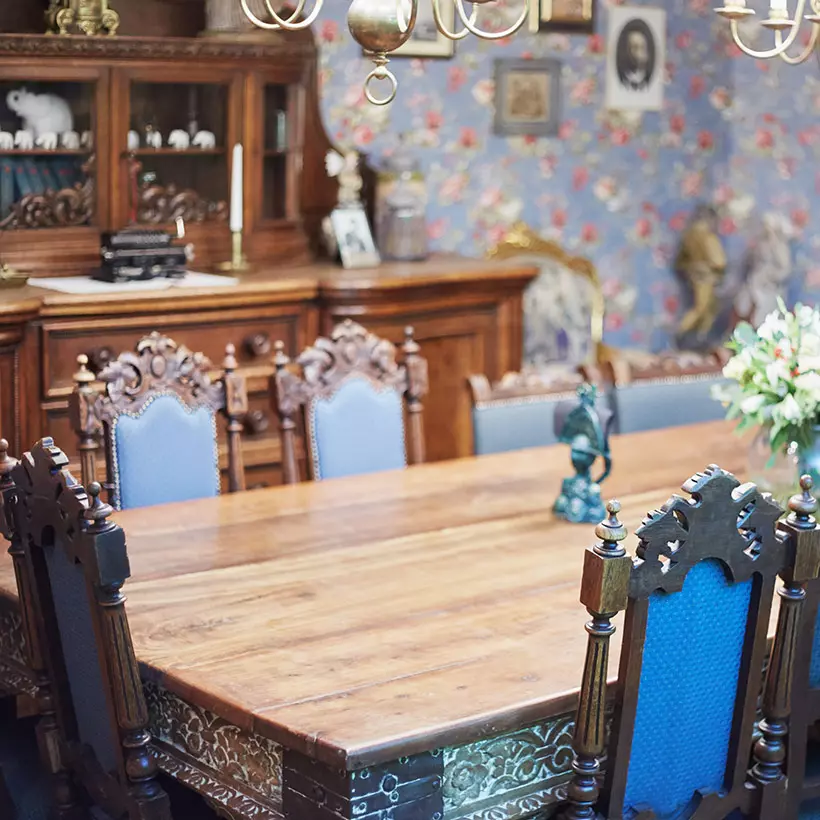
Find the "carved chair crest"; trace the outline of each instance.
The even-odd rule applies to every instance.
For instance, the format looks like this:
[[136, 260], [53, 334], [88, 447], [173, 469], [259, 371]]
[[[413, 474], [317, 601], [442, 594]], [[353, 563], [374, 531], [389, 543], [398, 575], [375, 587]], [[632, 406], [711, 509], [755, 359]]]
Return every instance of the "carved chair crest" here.
[[[668, 693], [670, 707], [688, 692], [700, 703], [713, 703], [719, 726], [714, 724], [717, 763], [707, 773], [712, 785], [698, 781], [703, 772], [691, 774], [693, 793], [686, 793], [674, 816], [711, 820], [737, 809], [758, 820], [778, 818], [785, 781], [784, 762], [797, 623], [796, 614], [804, 597], [805, 570], [793, 571], [802, 560], [786, 525], [776, 526], [782, 510], [769, 496], [712, 464], [682, 485], [689, 498], [675, 495], [659, 509], [649, 513], [637, 531], [639, 543], [633, 560], [621, 546], [627, 532], [618, 519], [619, 503], [609, 502], [609, 518], [595, 529], [601, 542], [585, 554], [581, 600], [589, 612], [587, 657], [576, 721], [574, 774], [569, 786], [565, 820], [582, 820], [601, 810], [606, 818], [622, 818], [628, 802], [654, 775], [637, 778], [642, 787], [631, 790], [632, 763], [638, 761], [647, 773], [646, 761], [657, 757], [646, 750], [655, 704], [640, 708], [645, 672], [666, 658], [680, 658], [677, 641], [695, 640], [690, 629], [703, 629], [705, 644], [698, 643], [698, 656], [716, 646], [716, 667], [676, 671], [681, 691]], [[627, 610], [618, 687], [603, 805], [599, 806], [601, 762], [604, 756], [608, 650], [614, 614]], [[759, 740], [754, 744], [753, 768], [748, 771], [755, 711], [766, 650], [769, 617], [777, 574], [784, 578], [777, 631], [768, 667]], [[719, 573], [704, 589], [742, 590], [744, 595], [705, 601], [683, 584], [694, 567]], [[629, 803], [636, 820], [655, 820], [654, 806]], [[684, 767], [698, 738], [675, 740]], [[727, 624], [726, 631], [712, 630], [708, 618]], [[662, 608], [674, 598], [679, 609]]]
[[618, 387], [637, 382], [668, 380], [677, 381], [698, 378], [706, 378], [721, 375], [723, 363], [717, 353], [704, 354], [686, 351], [659, 355], [635, 351], [622, 351], [608, 365], [610, 381]]

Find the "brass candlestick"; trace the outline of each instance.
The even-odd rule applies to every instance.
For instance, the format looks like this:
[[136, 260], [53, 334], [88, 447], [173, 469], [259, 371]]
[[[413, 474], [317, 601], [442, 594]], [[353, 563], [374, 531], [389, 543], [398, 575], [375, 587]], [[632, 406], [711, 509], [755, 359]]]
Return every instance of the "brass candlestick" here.
[[238, 231], [232, 231], [232, 249], [231, 260], [220, 264], [219, 269], [223, 271], [243, 271], [248, 269], [249, 265], [243, 252], [242, 241], [242, 230]]

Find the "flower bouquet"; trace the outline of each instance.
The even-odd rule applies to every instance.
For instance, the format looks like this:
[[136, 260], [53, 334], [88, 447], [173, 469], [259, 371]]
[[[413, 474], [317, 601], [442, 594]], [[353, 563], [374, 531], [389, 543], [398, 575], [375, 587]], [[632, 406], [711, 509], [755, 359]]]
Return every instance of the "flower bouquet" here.
[[779, 455], [790, 450], [799, 454], [800, 468], [815, 472], [815, 459], [812, 452], [818, 443], [820, 419], [820, 312], [809, 306], [797, 304], [791, 313], [779, 299], [778, 309], [768, 316], [757, 330], [745, 322], [739, 323], [727, 345], [735, 354], [724, 367], [723, 374], [735, 384], [713, 388], [713, 395], [728, 407], [727, 418], [740, 418], [738, 430], [759, 426], [767, 437], [771, 453], [770, 464]]

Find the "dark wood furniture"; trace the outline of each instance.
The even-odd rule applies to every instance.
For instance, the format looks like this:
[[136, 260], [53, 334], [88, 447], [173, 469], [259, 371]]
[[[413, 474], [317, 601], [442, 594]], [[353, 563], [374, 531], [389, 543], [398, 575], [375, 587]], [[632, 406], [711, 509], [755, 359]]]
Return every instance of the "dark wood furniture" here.
[[818, 679], [817, 629], [818, 607], [820, 603], [820, 581], [817, 577], [820, 567], [820, 532], [814, 519], [818, 504], [811, 494], [812, 484], [810, 477], [804, 476], [801, 480], [802, 494], [792, 498], [789, 505], [792, 511], [788, 524], [791, 537], [798, 542], [801, 552], [806, 552], [809, 562], [803, 572], [808, 571], [812, 577], [806, 585], [807, 597], [801, 613], [792, 689], [792, 707], [789, 725], [787, 771], [789, 781], [788, 794], [788, 805], [783, 814], [784, 820], [795, 820], [799, 817], [802, 803], [820, 798], [820, 768], [817, 763], [817, 739], [814, 727], [820, 719], [820, 683]]
[[[424, 462], [424, 446], [422, 412], [422, 400], [428, 389], [428, 367], [413, 337], [413, 329], [407, 327], [402, 348], [402, 361], [397, 363], [395, 345], [379, 338], [348, 318], [333, 329], [329, 337], [320, 337], [292, 363], [285, 353], [283, 341], [276, 341], [275, 372], [271, 380], [272, 401], [278, 414], [282, 443], [284, 484], [292, 484], [300, 480], [296, 445], [297, 429], [303, 430], [310, 478], [316, 479], [322, 477], [320, 466], [322, 460], [321, 443], [317, 439], [313, 415], [316, 402], [331, 403], [342, 386], [353, 378], [364, 380], [376, 394], [391, 390], [400, 397], [404, 416], [404, 439], [401, 443], [404, 464], [419, 464]], [[369, 444], [380, 449], [387, 442], [363, 440], [352, 445], [357, 449], [367, 448]], [[339, 429], [337, 435], [343, 437], [352, 436], [352, 430]]]
[[[340, 481], [314, 482], [114, 514], [127, 532], [133, 579], [129, 582], [129, 620], [145, 686], [161, 768], [236, 811], [271, 819], [293, 810], [301, 795], [316, 803], [323, 788], [329, 802], [313, 816], [349, 816], [365, 803], [368, 818], [378, 806], [390, 806], [412, 817], [471, 816], [493, 809], [495, 817], [516, 818], [553, 805], [569, 773], [571, 728], [584, 649], [578, 638], [584, 619], [576, 600], [583, 553], [592, 536], [589, 528], [555, 520], [548, 509], [570, 464], [565, 446], [433, 464]], [[745, 465], [745, 450], [725, 422], [682, 430], [673, 449], [666, 433], [656, 432], [612, 439], [614, 470], [605, 490], [622, 497], [624, 522], [637, 522], [657, 497], [673, 491], [676, 475], [690, 473], [711, 457], [738, 473]], [[33, 686], [20, 654], [20, 623], [10, 559], [0, 555], [0, 679], [23, 690]]]
[[[213, 383], [209, 377], [210, 361], [202, 353], [194, 353], [157, 331], [139, 339], [134, 351], [125, 351], [107, 363], [96, 376], [88, 369], [88, 356], [80, 353], [69, 409], [80, 452], [82, 482], [87, 486], [98, 479], [96, 457], [101, 444], [104, 450], [106, 483], [110, 502], [119, 510], [122, 506], [123, 489], [121, 476], [127, 465], [118, 463], [116, 433], [118, 419], [126, 416], [136, 419], [156, 400], [164, 396], [174, 397], [191, 414], [203, 409], [209, 416], [224, 415], [227, 421], [228, 490], [233, 492], [245, 489], [240, 436], [248, 405], [244, 376], [236, 373], [235, 345], [228, 343], [221, 376]], [[157, 474], [153, 483], [153, 503], [168, 502], [180, 488], [164, 487], [168, 480]], [[172, 481], [185, 482], [184, 471], [176, 471], [171, 465]], [[163, 453], [157, 453], [157, 470], [162, 471]]]
[[[52, 775], [57, 818], [71, 818], [86, 799], [112, 816], [126, 816], [140, 820], [171, 820], [169, 800], [156, 779], [157, 767], [150, 745], [149, 720], [121, 590], [130, 573], [123, 529], [107, 519], [114, 510], [100, 500], [101, 485], [92, 482], [88, 492], [64, 469], [69, 461], [50, 439], [42, 439], [16, 465], [2, 452], [2, 530], [10, 544], [25, 629], [28, 665], [34, 676], [41, 717], [39, 730], [42, 761]], [[86, 794], [77, 794], [75, 784], [80, 783]]]
[[[755, 487], [712, 465], [682, 485], [692, 499], [676, 496], [647, 516], [636, 533], [639, 541], [634, 562], [622, 545], [627, 532], [618, 519], [620, 503], [609, 503], [609, 518], [595, 529], [601, 542], [586, 551], [580, 598], [589, 613], [587, 653], [575, 727], [573, 775], [568, 791], [567, 820], [584, 820], [597, 812], [604, 817], [675, 815], [720, 820], [739, 810], [744, 817], [781, 818], [786, 794], [785, 759], [798, 624], [805, 597], [805, 584], [816, 572], [812, 541], [799, 533], [815, 527], [806, 510], [794, 510], [782, 532], [775, 527], [783, 509]], [[615, 710], [610, 742], [606, 743], [608, 654], [615, 614], [626, 609]], [[778, 574], [783, 577], [777, 628], [766, 672], [759, 737], [754, 743], [753, 730], [764, 665], [775, 584]], [[607, 777], [600, 799], [598, 778], [607, 745]], [[680, 710], [679, 726], [670, 722], [666, 707]], [[671, 759], [679, 761], [672, 779], [665, 767]], [[663, 691], [671, 672], [675, 683], [671, 691]], [[694, 657], [686, 646], [697, 647]]]
[[[255, 270], [230, 287], [78, 296], [30, 287], [0, 292], [0, 431], [10, 442], [15, 453], [47, 431], [68, 448], [73, 436], [67, 410], [78, 354], [88, 354], [90, 370], [97, 374], [119, 350], [132, 349], [141, 337], [156, 329], [218, 363], [228, 342], [235, 342], [238, 370], [246, 379], [249, 401], [242, 445], [248, 487], [281, 482], [281, 447], [269, 396], [274, 340], [284, 340], [286, 354], [293, 356], [349, 316], [371, 332], [400, 346], [409, 323], [429, 363], [430, 390], [425, 400], [425, 456], [430, 461], [469, 455], [472, 450], [468, 375], [483, 371], [492, 379], [521, 366], [521, 293], [536, 271], [531, 266], [488, 262], [449, 257], [435, 257], [421, 264], [387, 264], [371, 270], [343, 271], [331, 265], [295, 266], [281, 265], [278, 271]], [[222, 438], [222, 467], [227, 467], [226, 446]], [[77, 453], [68, 451], [79, 474]]]

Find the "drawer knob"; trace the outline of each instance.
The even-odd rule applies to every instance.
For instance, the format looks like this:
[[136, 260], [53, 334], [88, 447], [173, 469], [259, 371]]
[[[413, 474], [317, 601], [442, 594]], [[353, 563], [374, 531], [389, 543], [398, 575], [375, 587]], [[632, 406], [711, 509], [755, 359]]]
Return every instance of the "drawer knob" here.
[[246, 337], [244, 341], [244, 345], [248, 353], [252, 356], [257, 358], [269, 356], [272, 348], [270, 337], [268, 333], [263, 332], [259, 332]]
[[88, 359], [88, 367], [96, 374], [105, 368], [116, 356], [115, 351], [109, 346], [103, 346], [93, 349], [87, 353]]
[[270, 422], [266, 413], [262, 410], [253, 410], [248, 412], [245, 418], [245, 428], [248, 433], [254, 435], [258, 435], [265, 432], [269, 428]]

